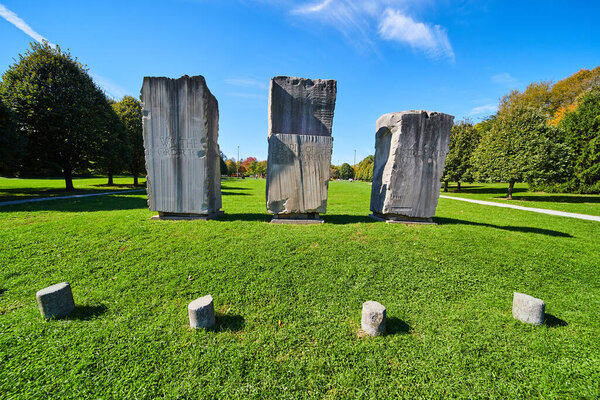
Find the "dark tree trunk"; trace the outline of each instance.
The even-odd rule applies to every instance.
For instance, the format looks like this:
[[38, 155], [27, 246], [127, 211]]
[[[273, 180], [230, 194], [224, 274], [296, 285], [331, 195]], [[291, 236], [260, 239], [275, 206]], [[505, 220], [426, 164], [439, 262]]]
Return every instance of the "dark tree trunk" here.
[[507, 199], [512, 200], [512, 195], [514, 187], [515, 182], [514, 181], [510, 181], [509, 184], [507, 195]]
[[457, 190], [460, 191], [461, 189], [461, 182], [459, 182], [461, 181], [457, 182], [457, 187], [458, 185]]
[[138, 186], [138, 176], [137, 174], [133, 174], [134, 182], [134, 186]]
[[108, 176], [108, 185], [111, 186], [114, 184], [113, 178], [113, 174], [109, 173]]
[[63, 174], [65, 181], [66, 192], [67, 191], [74, 191], [72, 176], [72, 171], [68, 168], [64, 169], [63, 170]]
[[448, 181], [444, 181], [444, 192], [448, 192]]

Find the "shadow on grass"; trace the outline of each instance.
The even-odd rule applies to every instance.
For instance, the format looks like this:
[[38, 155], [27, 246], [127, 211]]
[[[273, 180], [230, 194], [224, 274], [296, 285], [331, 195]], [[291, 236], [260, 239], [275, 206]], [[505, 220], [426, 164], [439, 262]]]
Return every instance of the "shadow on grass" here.
[[[224, 190], [222, 190], [221, 193], [224, 196], [250, 196], [250, 194], [248, 193], [228, 192], [230, 191]], [[227, 188], [225, 189], [229, 189], [231, 188]]]
[[[508, 191], [508, 183], [505, 187], [497, 187], [473, 186], [463, 187], [459, 190], [455, 188], [454, 190], [448, 190], [452, 193], [479, 194], [503, 194], [505, 198]], [[513, 188], [513, 195], [516, 193], [528, 192], [529, 190], [526, 188]], [[443, 190], [441, 193], [444, 194]]]
[[6, 289], [2, 288], [0, 288], [0, 295], [1, 295], [7, 291]]
[[239, 315], [235, 315], [217, 314], [216, 317], [214, 330], [221, 332], [239, 332], [244, 328], [245, 324], [245, 319]]
[[230, 222], [235, 221], [258, 222], [271, 222], [272, 215], [264, 213], [249, 213], [233, 214], [225, 212], [225, 214], [221, 217], [218, 218], [218, 221], [228, 221]]
[[223, 185], [222, 188], [222, 190], [250, 190], [250, 188], [240, 187], [236, 187], [225, 185]]
[[386, 323], [386, 328], [385, 335], [406, 334], [410, 333], [411, 328], [409, 324], [402, 320], [398, 318], [394, 317], [388, 317]]
[[74, 311], [66, 318], [69, 319], [86, 320], [90, 320], [96, 318], [105, 313], [109, 309], [105, 305], [101, 304], [99, 305], [76, 305]]
[[449, 224], [449, 225], [453, 224], [470, 225], [477, 226], [488, 227], [510, 231], [526, 233], [532, 233], [541, 234], [549, 236], [560, 237], [565, 237], [572, 238], [573, 236], [569, 234], [553, 230], [538, 228], [531, 227], [511, 226], [502, 226], [485, 223], [475, 222], [456, 219], [450, 218], [438, 217], [434, 217], [433, 221], [444, 225]]
[[566, 326], [569, 324], [567, 322], [559, 318], [558, 318], [551, 314], [546, 313], [545, 316], [545, 324], [549, 327], [561, 327]]
[[[0, 202], [9, 201], [16, 201], [48, 197], [58, 197], [80, 195], [102, 193], [107, 192], [106, 188], [97, 188], [76, 189], [73, 191], [66, 191], [65, 189], [49, 188], [38, 188], [34, 189], [22, 188], [8, 188], [4, 189], [0, 189]], [[135, 189], [143, 189], [143, 187], [135, 187]]]
[[325, 222], [325, 223], [338, 224], [344, 224], [365, 223], [372, 223], [379, 222], [372, 218], [367, 215], [353, 215], [331, 214], [327, 214], [322, 216]]
[[[573, 195], [557, 196], [551, 195], [533, 196], [525, 195], [523, 196], [514, 196], [512, 201], [521, 201], [544, 202], [567, 203], [600, 203], [600, 196], [579, 196]], [[505, 197], [494, 197], [501, 199]]]
[[98, 184], [92, 186], [96, 187], [101, 187], [106, 188], [115, 187], [122, 188], [137, 189], [146, 188], [146, 184], [142, 182], [142, 184], [135, 185], [131, 184], [114, 184], [110, 185], [106, 184]]
[[107, 211], [118, 210], [147, 209], [148, 205], [145, 197], [138, 197], [145, 192], [125, 193], [121, 194], [117, 193], [103, 196], [51, 200], [11, 205], [7, 205], [0, 207], [0, 212], [23, 212], [48, 211], [79, 212]]

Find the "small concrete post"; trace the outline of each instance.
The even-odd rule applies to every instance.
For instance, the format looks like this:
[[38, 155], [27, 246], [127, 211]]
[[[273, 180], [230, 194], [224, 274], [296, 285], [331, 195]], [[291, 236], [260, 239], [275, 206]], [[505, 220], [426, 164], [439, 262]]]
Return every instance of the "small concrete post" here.
[[43, 289], [36, 293], [36, 298], [41, 315], [46, 319], [66, 317], [68, 315], [74, 310], [75, 306], [71, 288], [68, 282], [63, 282]]
[[512, 313], [514, 318], [526, 323], [534, 325], [543, 325], [545, 318], [545, 303], [540, 299], [535, 298], [529, 295], [520, 293], [514, 292]]
[[368, 301], [363, 303], [361, 324], [361, 329], [371, 336], [377, 336], [385, 332], [386, 320], [386, 307], [375, 301]]
[[207, 295], [196, 299], [188, 305], [188, 313], [191, 328], [206, 328], [204, 329], [212, 328], [215, 324], [215, 320], [213, 299], [211, 295]]

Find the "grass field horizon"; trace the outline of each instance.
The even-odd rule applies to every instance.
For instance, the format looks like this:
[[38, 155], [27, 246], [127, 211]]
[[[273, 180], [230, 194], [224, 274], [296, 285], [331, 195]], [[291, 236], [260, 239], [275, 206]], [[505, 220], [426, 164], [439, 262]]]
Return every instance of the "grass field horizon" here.
[[[229, 179], [223, 181], [223, 219], [216, 221], [151, 221], [144, 192], [13, 205], [0, 207], [0, 391], [6, 398], [81, 397], [112, 398], [418, 398], [465, 397], [553, 398], [560, 397], [597, 398], [600, 394], [600, 342], [598, 254], [600, 223], [440, 199], [433, 226], [376, 223], [368, 217], [370, 185], [363, 182], [331, 181], [326, 224], [315, 226], [270, 225], [264, 202], [265, 180]], [[70, 318], [45, 322], [40, 316], [35, 301], [35, 291], [63, 280], [71, 283], [77, 308]], [[598, 215], [598, 196], [535, 194], [518, 185], [512, 205], [562, 207], [566, 211]], [[515, 290], [546, 300], [547, 324], [537, 328], [515, 321], [510, 313]], [[388, 333], [378, 338], [359, 338], [361, 304], [371, 299], [387, 307]], [[190, 330], [187, 319], [187, 303], [205, 294], [213, 294], [218, 322], [214, 330]], [[16, 198], [59, 188], [58, 183], [37, 183], [0, 179], [0, 196]], [[472, 184], [450, 195], [498, 201], [503, 185]], [[94, 178], [79, 187], [92, 190], [106, 179]], [[116, 183], [131, 184], [129, 177], [119, 177]]]

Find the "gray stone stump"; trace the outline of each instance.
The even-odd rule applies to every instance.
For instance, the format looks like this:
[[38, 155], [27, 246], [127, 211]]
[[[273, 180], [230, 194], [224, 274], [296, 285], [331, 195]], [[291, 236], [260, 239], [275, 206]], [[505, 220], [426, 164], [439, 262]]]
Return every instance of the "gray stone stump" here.
[[319, 218], [310, 218], [305, 216], [325, 213], [326, 211], [333, 139], [331, 135], [337, 88], [336, 80], [314, 80], [279, 76], [271, 80], [269, 103], [269, 117], [267, 177], [266, 195], [267, 199], [267, 211], [276, 216], [272, 222], [277, 223], [319, 223], [323, 221]]
[[218, 144], [218, 102], [207, 87], [204, 77], [200, 76], [190, 77], [186, 75], [178, 79], [173, 79], [162, 77], [145, 77], [141, 91], [143, 108], [143, 135], [147, 176], [148, 203], [150, 210], [160, 212], [154, 219], [212, 219], [221, 215], [220, 150]]
[[384, 333], [386, 324], [386, 307], [375, 301], [368, 301], [363, 303], [361, 325], [362, 330], [371, 336], [377, 336]]
[[512, 313], [514, 318], [528, 324], [537, 325], [543, 325], [545, 318], [545, 302], [539, 299], [526, 294], [514, 292]]
[[74, 310], [75, 306], [71, 288], [68, 282], [62, 282], [43, 289], [36, 293], [36, 298], [41, 315], [46, 319], [55, 318], [62, 318], [67, 316]]
[[213, 299], [211, 295], [207, 295], [194, 300], [188, 306], [188, 314], [191, 328], [203, 328], [208, 329], [214, 327], [215, 323], [215, 319]]
[[417, 223], [431, 223], [438, 202], [440, 191], [440, 180], [442, 176], [449, 147], [451, 130], [454, 117], [443, 113], [420, 110], [385, 114], [376, 121], [376, 143], [370, 208], [374, 218], [396, 222]]

